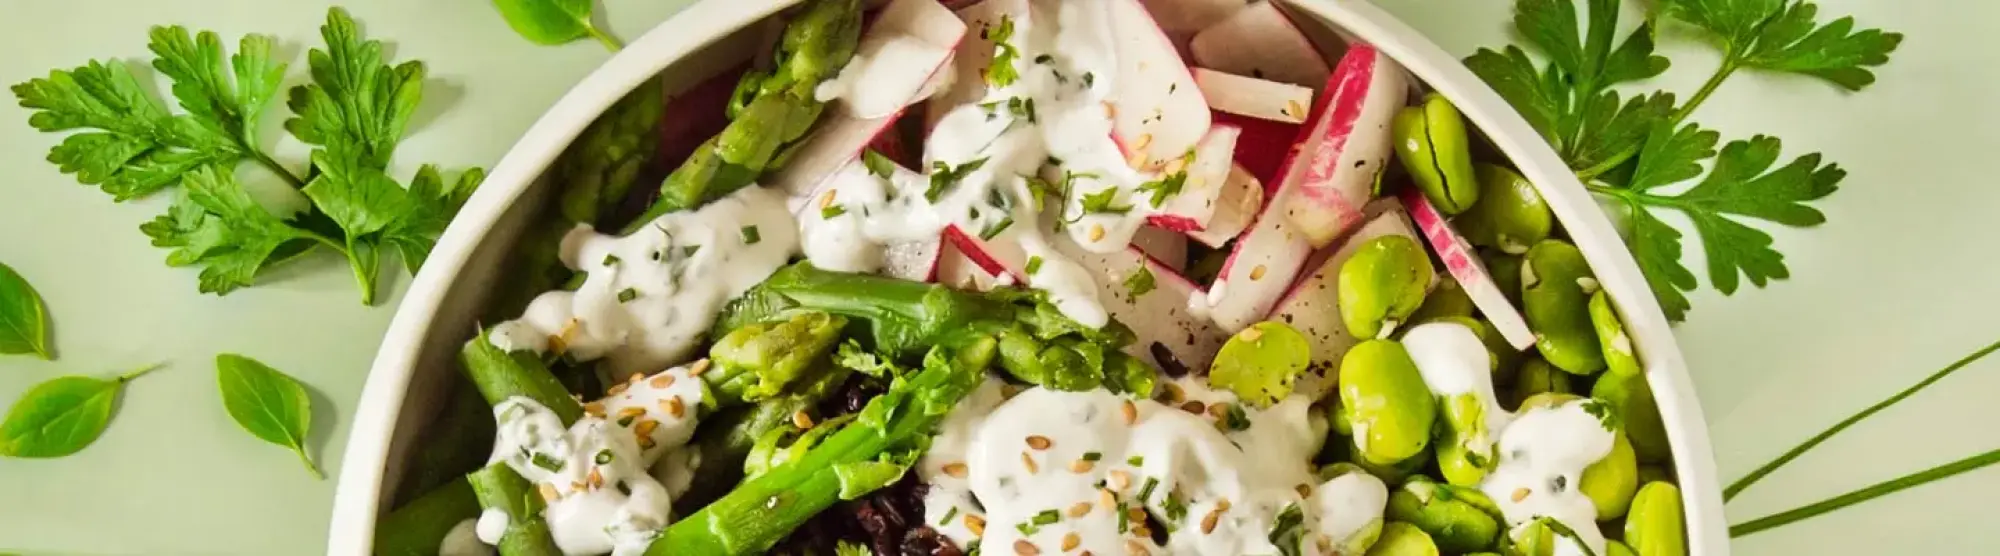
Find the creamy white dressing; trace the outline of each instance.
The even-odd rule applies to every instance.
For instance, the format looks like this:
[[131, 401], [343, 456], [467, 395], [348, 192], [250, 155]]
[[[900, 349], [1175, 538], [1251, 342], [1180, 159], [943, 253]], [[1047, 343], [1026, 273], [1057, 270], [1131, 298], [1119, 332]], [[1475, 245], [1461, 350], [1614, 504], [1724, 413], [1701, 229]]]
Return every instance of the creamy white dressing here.
[[[669, 521], [672, 498], [687, 489], [693, 456], [678, 450], [692, 439], [705, 389], [689, 367], [677, 367], [650, 377], [639, 377], [614, 387], [607, 397], [585, 405], [585, 416], [566, 429], [556, 414], [530, 398], [511, 397], [494, 408], [498, 429], [492, 461], [502, 461], [536, 486], [539, 495], [548, 502], [543, 516], [558, 547], [567, 555], [605, 554], [640, 555]], [[475, 526], [481, 541], [497, 544], [508, 517], [490, 508]]]
[[[990, 87], [978, 101], [951, 109], [939, 119], [926, 143], [924, 176], [901, 168], [885, 176], [873, 175], [858, 159], [814, 191], [798, 215], [807, 258], [821, 267], [860, 271], [881, 267], [881, 249], [898, 241], [924, 241], [948, 232], [974, 237], [1007, 253], [1008, 265], [1030, 287], [1044, 291], [1065, 315], [1086, 325], [1099, 326], [1109, 320], [1090, 272], [1058, 252], [1044, 227], [1056, 228], [1087, 250], [1106, 254], [1126, 247], [1150, 215], [1157, 214], [1169, 196], [1156, 206], [1145, 185], [1186, 171], [1186, 158], [1164, 161], [1129, 160], [1125, 150], [1143, 151], [1144, 145], [1121, 145], [1112, 138], [1113, 121], [1110, 108], [1118, 64], [1108, 2], [1032, 2], [1028, 16], [1011, 18], [1012, 34], [995, 53], [1005, 55], [1020, 78], [1004, 87]], [[852, 95], [865, 80], [848, 81], [847, 74], [868, 75], [878, 56], [851, 61], [838, 81], [821, 86], [822, 98], [840, 98], [858, 113], [869, 112], [874, 101], [896, 95]], [[1030, 177], [1054, 189], [1037, 191]], [[890, 91], [907, 100], [908, 92]]]
[[490, 335], [495, 346], [508, 350], [555, 351], [580, 362], [605, 358], [605, 368], [614, 379], [658, 370], [690, 357], [725, 304], [782, 267], [798, 249], [798, 231], [781, 193], [752, 185], [693, 211], [676, 212], [658, 217], [634, 233], [622, 237], [601, 234], [581, 225], [563, 239], [560, 258], [567, 267], [587, 273], [586, 281], [575, 291], [551, 291], [536, 298], [519, 319], [497, 324]]
[[[1584, 469], [1611, 454], [1615, 434], [1585, 407], [1591, 400], [1572, 400], [1552, 407], [1528, 409], [1516, 415], [1499, 407], [1491, 379], [1490, 355], [1473, 330], [1459, 323], [1434, 322], [1411, 327], [1401, 340], [1431, 391], [1440, 396], [1473, 395], [1483, 404], [1488, 434], [1484, 440], [1497, 440], [1499, 463], [1482, 481], [1479, 487], [1499, 505], [1509, 527], [1517, 531], [1541, 517], [1552, 518], [1578, 533], [1581, 542], [1596, 554], [1604, 554], [1606, 540], [1597, 528], [1595, 505], [1579, 488]], [[1559, 540], [1557, 555], [1584, 555], [1573, 540]]]
[[[1183, 381], [1172, 386], [1178, 405], [1122, 397], [1103, 390], [1071, 393], [1032, 387], [1008, 399], [997, 379], [979, 389], [948, 416], [917, 470], [930, 487], [925, 500], [926, 521], [962, 548], [978, 541], [985, 551], [1023, 551], [1027, 546], [1044, 553], [1128, 554], [1136, 547], [1155, 554], [1275, 554], [1273, 529], [1288, 507], [1301, 516], [1296, 537], [1304, 554], [1316, 554], [1382, 518], [1387, 489], [1370, 476], [1344, 476], [1323, 483], [1314, 476], [1310, 462], [1327, 435], [1326, 423], [1312, 411], [1310, 398], [1296, 395], [1262, 411], [1239, 405], [1233, 395]], [[1155, 544], [1147, 534], [1146, 515], [1168, 529], [1166, 545]]]

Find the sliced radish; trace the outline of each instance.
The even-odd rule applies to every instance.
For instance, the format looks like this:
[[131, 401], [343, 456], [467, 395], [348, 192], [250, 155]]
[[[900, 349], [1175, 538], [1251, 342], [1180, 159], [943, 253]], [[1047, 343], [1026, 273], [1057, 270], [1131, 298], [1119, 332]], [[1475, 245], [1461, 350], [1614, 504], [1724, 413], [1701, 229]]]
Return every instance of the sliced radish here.
[[[1270, 317], [1287, 323], [1305, 334], [1312, 344], [1312, 365], [1315, 370], [1332, 370], [1348, 349], [1358, 342], [1346, 329], [1340, 313], [1337, 290], [1338, 274], [1341, 267], [1364, 242], [1381, 236], [1398, 235], [1415, 238], [1416, 233], [1410, 224], [1405, 210], [1399, 206], [1388, 206], [1348, 237], [1341, 246], [1325, 257], [1312, 273], [1291, 287]], [[1393, 199], [1386, 204], [1395, 205]]]
[[[1229, 334], [1206, 319], [1190, 313], [1188, 299], [1203, 295], [1198, 286], [1162, 262], [1149, 257], [1135, 248], [1106, 253], [1089, 252], [1064, 239], [1058, 239], [1057, 250], [1089, 271], [1098, 284], [1098, 297], [1111, 317], [1131, 328], [1138, 339], [1124, 351], [1176, 376], [1188, 370], [1205, 371]], [[1149, 273], [1150, 279], [1131, 280], [1139, 272]], [[1150, 290], [1143, 289], [1145, 283], [1150, 283]], [[1135, 294], [1134, 285], [1143, 288]]]
[[[1157, 213], [1149, 217], [1149, 223], [1160, 228], [1187, 233], [1208, 230], [1212, 227], [1217, 213], [1229, 205], [1225, 198], [1229, 193], [1229, 178], [1240, 130], [1229, 126], [1214, 126], [1195, 147], [1193, 161], [1184, 168], [1187, 176], [1180, 193], [1167, 200]], [[1247, 220], [1239, 223], [1224, 222], [1216, 232], [1233, 237], [1247, 224]]]
[[1403, 70], [1385, 55], [1370, 46], [1358, 43], [1349, 49], [1327, 82], [1323, 96], [1328, 109], [1317, 116], [1312, 132], [1303, 142], [1300, 160], [1290, 168], [1285, 180], [1298, 180], [1297, 194], [1288, 198], [1286, 214], [1315, 247], [1324, 247], [1362, 221], [1359, 209], [1371, 195], [1374, 176], [1385, 168], [1391, 145], [1390, 123], [1397, 111], [1406, 106], [1410, 87]]
[[1282, 213], [1283, 199], [1291, 191], [1279, 190], [1276, 199], [1267, 203], [1255, 222], [1237, 241], [1214, 283], [1202, 299], [1190, 299], [1190, 305], [1205, 305], [1210, 318], [1225, 330], [1233, 333], [1258, 322], [1269, 313], [1311, 255], [1312, 246]]
[[1480, 312], [1511, 345], [1518, 349], [1525, 349], [1535, 344], [1535, 337], [1522, 315], [1497, 285], [1470, 243], [1452, 227], [1443, 214], [1414, 188], [1405, 188], [1400, 197], [1409, 210], [1422, 235], [1449, 272], [1466, 292]]
[[1018, 240], [1018, 228], [1010, 227], [989, 240], [981, 238], [975, 233], [970, 233], [953, 224], [943, 231], [943, 239], [985, 273], [995, 276], [1005, 284], [1017, 283], [1024, 277], [1027, 257]]
[[966, 34], [965, 23], [935, 0], [893, 0], [874, 20], [859, 43], [855, 57], [834, 81], [821, 85], [822, 91], [844, 90], [858, 94], [840, 96], [841, 110], [829, 110], [805, 143], [766, 185], [778, 187], [796, 196], [811, 194], [829, 176], [860, 154], [860, 150], [891, 128], [903, 109], [922, 98], [925, 88], [952, 58], [952, 53]]
[[1284, 163], [1297, 148], [1297, 141], [1304, 129], [1303, 125], [1253, 118], [1215, 110], [1211, 116], [1217, 126], [1232, 126], [1243, 130], [1237, 141], [1233, 159], [1259, 181], [1267, 186], [1267, 193], [1279, 183], [1278, 174]]
[[1220, 247], [1243, 232], [1257, 215], [1264, 202], [1264, 188], [1261, 182], [1240, 165], [1233, 165], [1224, 183], [1222, 195], [1216, 200], [1215, 211], [1204, 229], [1186, 232], [1189, 237], [1211, 247]]
[[960, 106], [977, 102], [987, 94], [988, 86], [983, 73], [991, 65], [995, 52], [995, 44], [989, 37], [990, 30], [999, 28], [1003, 17], [1023, 21], [1031, 14], [1028, 0], [984, 0], [957, 10], [956, 15], [968, 30], [967, 36], [960, 41], [953, 56], [950, 72], [951, 76], [925, 109], [926, 130], [932, 128], [943, 115]]
[[1151, 226], [1144, 226], [1134, 235], [1131, 246], [1147, 256], [1176, 271], [1180, 271], [1186, 267], [1188, 252], [1187, 237], [1179, 233]]
[[1181, 157], [1209, 131], [1211, 122], [1207, 104], [1175, 47], [1138, 0], [1108, 0], [1106, 9], [1117, 51], [1117, 79], [1111, 94], [1113, 115], [1113, 136], [1135, 168], [1146, 168]]
[[1200, 31], [1189, 46], [1195, 65], [1235, 74], [1267, 79], [1309, 87], [1317, 87], [1325, 82], [1330, 71], [1328, 62], [1292, 21], [1279, 11], [1274, 2], [1257, 2]]
[[1256, 118], [1296, 124], [1305, 121], [1315, 93], [1310, 88], [1274, 81], [1236, 75], [1203, 68], [1194, 68], [1193, 75], [1204, 96], [1214, 110]]
[[882, 275], [906, 280], [927, 282], [937, 278], [943, 243], [939, 238], [925, 241], [898, 243], [884, 248], [884, 265], [881, 271]]
[[1196, 33], [1244, 8], [1249, 2], [1245, 0], [1139, 0], [1159, 25], [1161, 30], [1178, 45], [1184, 45], [1190, 42]]
[[975, 291], [989, 291], [1007, 283], [1011, 283], [1011, 278], [1003, 279], [1007, 275], [988, 272], [982, 266], [958, 249], [955, 243], [950, 241], [941, 241], [939, 245], [939, 253], [933, 278], [935, 282], [957, 289]]

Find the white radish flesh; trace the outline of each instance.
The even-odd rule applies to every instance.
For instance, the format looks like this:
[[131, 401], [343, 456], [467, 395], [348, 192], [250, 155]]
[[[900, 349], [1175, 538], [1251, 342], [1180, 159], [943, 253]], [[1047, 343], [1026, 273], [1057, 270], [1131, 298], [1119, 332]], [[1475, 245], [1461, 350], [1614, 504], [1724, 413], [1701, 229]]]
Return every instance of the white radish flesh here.
[[1194, 68], [1194, 77], [1204, 96], [1214, 110], [1261, 119], [1297, 124], [1305, 121], [1315, 93], [1310, 88], [1279, 82], [1231, 74], [1204, 68]]
[[1208, 106], [1177, 50], [1138, 0], [1105, 0], [1117, 52], [1117, 74], [1112, 94], [1113, 136], [1136, 168], [1148, 168], [1182, 156], [1208, 132], [1211, 123]]
[[1265, 191], [1262, 183], [1246, 169], [1239, 165], [1232, 165], [1224, 184], [1222, 193], [1215, 202], [1215, 209], [1204, 229], [1187, 231], [1189, 238], [1211, 247], [1220, 247], [1246, 230], [1263, 205]]
[[[1148, 218], [1149, 223], [1160, 228], [1187, 233], [1209, 230], [1218, 211], [1226, 205], [1227, 186], [1240, 129], [1229, 126], [1214, 126], [1195, 147], [1193, 161], [1186, 166], [1187, 177], [1179, 194], [1169, 198], [1157, 213]], [[1217, 230], [1232, 237], [1243, 229], [1245, 222], [1230, 229]]]
[[999, 28], [1004, 17], [1020, 21], [1028, 17], [1030, 10], [1028, 0], [984, 0], [957, 10], [955, 15], [967, 29], [966, 36], [958, 43], [949, 70], [952, 76], [926, 106], [926, 130], [931, 129], [943, 115], [960, 106], [977, 102], [987, 94], [989, 88], [983, 74], [991, 64], [995, 53], [995, 43], [989, 38], [991, 30]]
[[[1090, 252], [1065, 241], [1060, 241], [1056, 249], [1089, 271], [1098, 284], [1098, 297], [1111, 317], [1131, 328], [1138, 340], [1126, 348], [1125, 352], [1153, 364], [1157, 368], [1177, 374], [1185, 370], [1205, 371], [1229, 335], [1206, 319], [1190, 313], [1187, 301], [1190, 297], [1202, 295], [1199, 287], [1162, 262], [1150, 258], [1135, 248], [1104, 254]], [[1135, 293], [1132, 287], [1150, 281], [1151, 289]], [[1142, 271], [1150, 275], [1150, 279], [1131, 280], [1133, 275]]]
[[1289, 83], [1307, 87], [1318, 87], [1325, 81], [1330, 69], [1328, 62], [1292, 21], [1271, 2], [1254, 3], [1198, 33], [1190, 44], [1191, 56], [1197, 65], [1230, 73]]

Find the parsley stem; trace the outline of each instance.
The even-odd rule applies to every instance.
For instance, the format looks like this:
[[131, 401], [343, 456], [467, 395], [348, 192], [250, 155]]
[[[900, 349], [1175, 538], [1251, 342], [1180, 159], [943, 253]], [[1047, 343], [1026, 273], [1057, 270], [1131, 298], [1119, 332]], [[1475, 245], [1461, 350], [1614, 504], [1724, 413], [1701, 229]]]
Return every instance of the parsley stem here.
[[1996, 341], [1962, 358], [1939, 370], [1914, 385], [1855, 414], [1825, 430], [1724, 488], [1723, 498], [1727, 501], [1782, 466], [1801, 456], [1806, 452], [1860, 421], [1877, 413], [1911, 396], [1962, 368], [2000, 349], [2000, 341]]
[[253, 159], [273, 173], [279, 176], [296, 189], [301, 189], [306, 185], [305, 181], [296, 176], [277, 162], [261, 151], [251, 148], [249, 151]]
[[1717, 90], [1721, 84], [1739, 68], [1740, 61], [1734, 48], [1725, 50], [1722, 62], [1717, 69], [1686, 103], [1676, 110], [1669, 121], [1671, 125], [1677, 125], [1693, 112], [1696, 108], [1707, 100], [1711, 94]]
[[1814, 517], [1879, 497], [1992, 465], [2000, 462], [2000, 450], [1994, 450], [1873, 485], [1804, 506], [1731, 526], [1729, 530], [1731, 537], [1741, 537]]
[[585, 27], [589, 35], [598, 41], [613, 53], [620, 51], [624, 45], [617, 39], [599, 29], [595, 24], [587, 24]]

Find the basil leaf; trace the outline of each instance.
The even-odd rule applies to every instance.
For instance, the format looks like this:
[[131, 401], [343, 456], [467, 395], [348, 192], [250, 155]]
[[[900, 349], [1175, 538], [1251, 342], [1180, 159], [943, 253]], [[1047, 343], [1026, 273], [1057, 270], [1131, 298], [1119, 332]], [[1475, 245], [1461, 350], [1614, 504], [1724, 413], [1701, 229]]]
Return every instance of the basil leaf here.
[[41, 296], [27, 281], [5, 263], [0, 263], [0, 354], [34, 354], [44, 359], [53, 359], [50, 347], [47, 317]]
[[5, 420], [0, 422], [0, 455], [25, 458], [54, 458], [76, 453], [96, 440], [107, 426], [117, 396], [125, 383], [153, 369], [155, 365], [107, 380], [83, 376], [65, 376], [42, 383], [29, 390], [10, 409]]
[[529, 41], [545, 45], [559, 45], [586, 37], [594, 38], [615, 52], [623, 45], [593, 24], [593, 0], [494, 0], [494, 4], [511, 28]]
[[260, 362], [236, 354], [220, 354], [216, 362], [220, 389], [227, 412], [243, 429], [262, 440], [288, 448], [295, 452], [315, 478], [324, 479], [323, 474], [305, 451], [304, 441], [310, 427], [311, 415], [310, 401], [303, 385], [296, 380]]

